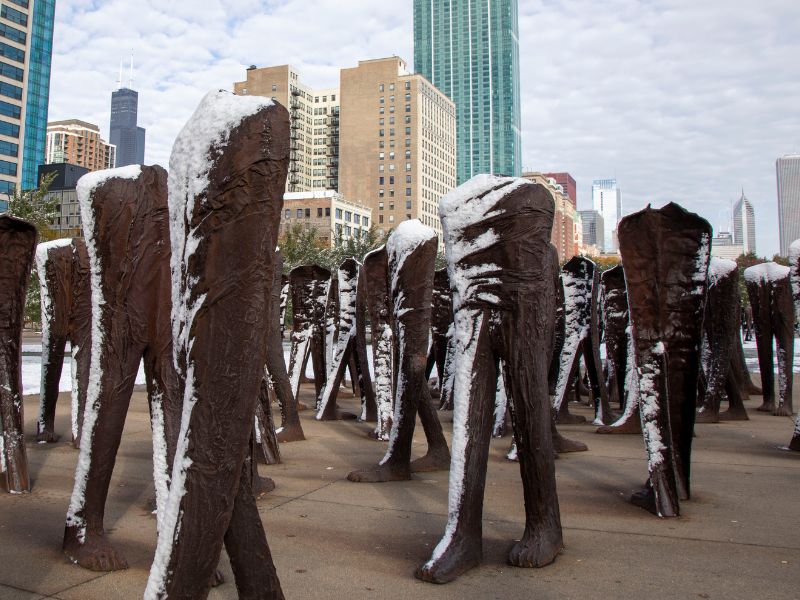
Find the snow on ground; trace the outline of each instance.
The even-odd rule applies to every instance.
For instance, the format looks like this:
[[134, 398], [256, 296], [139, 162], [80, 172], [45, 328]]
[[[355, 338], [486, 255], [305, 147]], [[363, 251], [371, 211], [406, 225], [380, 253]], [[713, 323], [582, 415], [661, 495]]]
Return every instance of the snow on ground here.
[[[757, 373], [760, 372], [757, 355], [757, 347], [755, 339], [748, 341], [744, 341], [743, 344], [745, 351], [746, 361], [749, 371]], [[795, 337], [794, 344], [794, 362], [793, 373], [800, 373], [800, 339]], [[777, 374], [777, 349], [773, 339], [773, 349], [775, 365], [775, 371]]]

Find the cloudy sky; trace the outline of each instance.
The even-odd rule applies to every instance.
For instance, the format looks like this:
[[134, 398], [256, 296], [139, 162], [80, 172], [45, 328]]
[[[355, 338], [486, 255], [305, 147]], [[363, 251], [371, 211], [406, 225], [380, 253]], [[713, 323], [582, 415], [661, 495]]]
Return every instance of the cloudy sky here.
[[[632, 212], [646, 205], [676, 201], [704, 215], [716, 229], [728, 229], [731, 205], [744, 190], [756, 209], [758, 254], [772, 256], [778, 249], [775, 158], [800, 151], [800, 1], [784, 0], [519, 0], [523, 144], [523, 166], [533, 171], [568, 170], [577, 179], [579, 208], [588, 208], [592, 178], [617, 177], [622, 190], [623, 212]], [[356, 65], [359, 60], [396, 54], [413, 62], [412, 0], [319, 0], [312, 2], [289, 0], [60, 0], [57, 4], [49, 119], [81, 118], [98, 124], [107, 139], [111, 90], [116, 89], [120, 60], [135, 54], [134, 88], [140, 92], [140, 125], [147, 128], [146, 162], [167, 165], [172, 141], [205, 92], [243, 79], [246, 65], [294, 64], [308, 84], [317, 87], [338, 85], [338, 68]]]

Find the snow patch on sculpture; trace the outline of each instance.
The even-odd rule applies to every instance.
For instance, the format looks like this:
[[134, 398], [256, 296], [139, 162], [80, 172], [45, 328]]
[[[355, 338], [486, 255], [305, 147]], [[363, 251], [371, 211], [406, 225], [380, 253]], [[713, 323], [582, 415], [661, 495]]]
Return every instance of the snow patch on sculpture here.
[[789, 276], [790, 272], [790, 268], [774, 262], [765, 262], [745, 269], [744, 274], [745, 280], [750, 283], [771, 282], [776, 282]]

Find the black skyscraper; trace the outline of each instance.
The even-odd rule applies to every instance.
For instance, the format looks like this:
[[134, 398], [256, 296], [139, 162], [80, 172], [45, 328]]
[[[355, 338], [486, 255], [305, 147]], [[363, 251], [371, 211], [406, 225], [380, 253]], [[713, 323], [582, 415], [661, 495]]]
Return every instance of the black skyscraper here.
[[137, 126], [138, 104], [138, 92], [127, 88], [120, 88], [112, 93], [110, 128], [110, 143], [116, 145], [116, 166], [120, 167], [135, 164], [144, 164], [145, 129]]

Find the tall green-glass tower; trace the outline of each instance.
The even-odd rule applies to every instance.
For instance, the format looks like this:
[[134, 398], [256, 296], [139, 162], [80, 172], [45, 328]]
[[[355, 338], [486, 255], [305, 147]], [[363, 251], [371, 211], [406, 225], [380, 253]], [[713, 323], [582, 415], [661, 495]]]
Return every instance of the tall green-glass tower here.
[[520, 99], [518, 28], [518, 0], [414, 0], [414, 56], [415, 70], [423, 75], [455, 102], [457, 114], [457, 180], [460, 185], [475, 174], [484, 173], [519, 176], [521, 172]]

